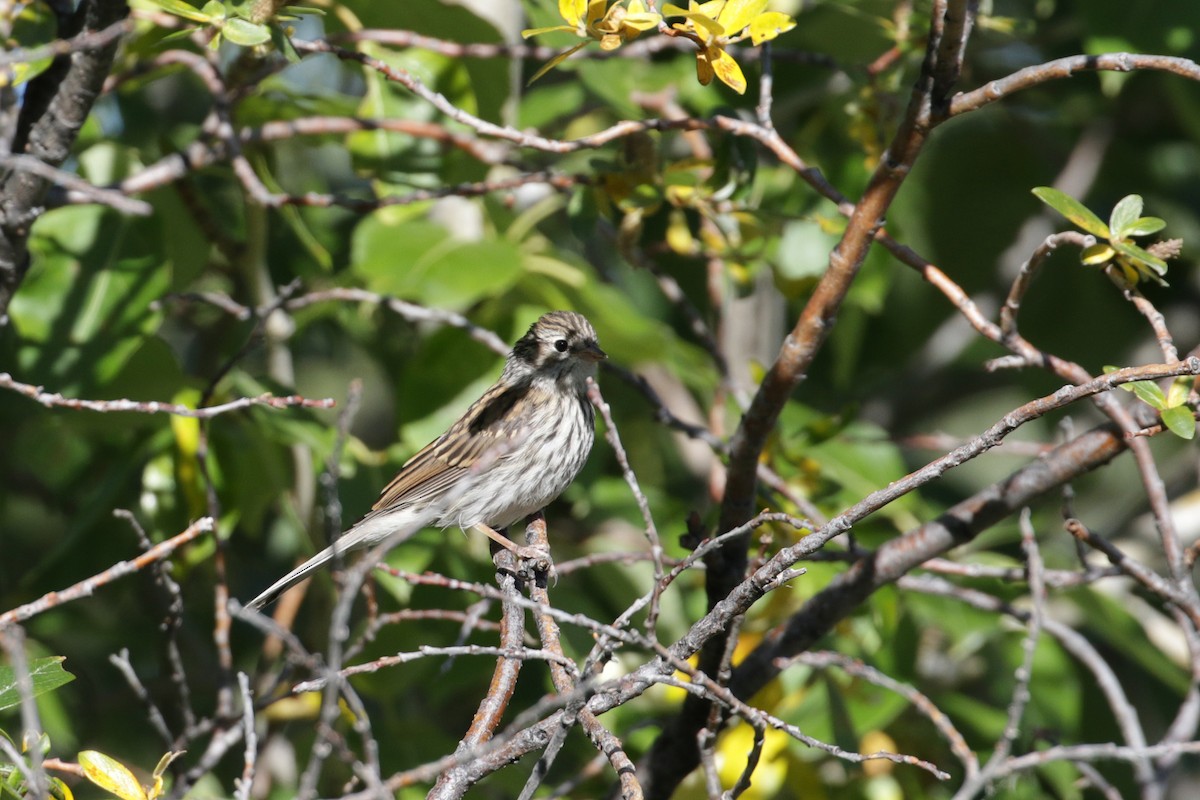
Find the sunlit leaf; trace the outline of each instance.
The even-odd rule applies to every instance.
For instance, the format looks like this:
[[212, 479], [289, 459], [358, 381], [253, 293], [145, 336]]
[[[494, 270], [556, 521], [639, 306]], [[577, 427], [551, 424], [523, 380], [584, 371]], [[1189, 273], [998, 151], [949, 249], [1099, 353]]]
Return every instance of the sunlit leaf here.
[[1191, 440], [1195, 434], [1196, 422], [1190, 408], [1186, 406], [1176, 406], [1162, 411], [1161, 416], [1164, 426], [1177, 436], [1186, 440]]
[[577, 33], [576, 29], [573, 27], [559, 25], [530, 29], [526, 29], [521, 32], [522, 37], [526, 39], [543, 34], [551, 32], [560, 32]]
[[122, 800], [148, 800], [146, 793], [130, 770], [118, 761], [98, 751], [88, 750], [79, 753], [78, 760], [87, 778], [94, 783]]
[[566, 51], [555, 56], [540, 68], [530, 79], [528, 83], [531, 84], [561, 63], [583, 47], [587, 45], [588, 41], [582, 41]]
[[779, 12], [765, 12], [754, 18], [749, 27], [752, 44], [759, 45], [766, 41], [772, 40], [781, 34], [791, 30], [796, 27], [796, 22], [789, 15]]
[[1052, 187], [1038, 187], [1031, 190], [1034, 195], [1086, 232], [1098, 237], [1107, 239], [1110, 235], [1108, 227], [1090, 210], [1081, 203], [1068, 195]]
[[768, 0], [728, 0], [722, 8], [717, 20], [724, 29], [731, 35], [739, 33], [750, 25], [751, 21], [762, 12], [766, 7]]
[[662, 17], [658, 14], [649, 11], [643, 0], [631, 0], [627, 12], [621, 21], [622, 27], [631, 28], [640, 32], [644, 32], [656, 28], [662, 22]]
[[150, 789], [149, 796], [149, 800], [155, 800], [161, 795], [164, 783], [163, 779], [163, 775], [168, 767], [174, 760], [183, 755], [187, 751], [169, 751], [159, 761], [153, 773], [153, 783]]
[[1174, 407], [1182, 405], [1186, 400], [1191, 390], [1194, 380], [1193, 376], [1177, 376], [1170, 386], [1167, 395], [1167, 407]]
[[1132, 194], [1121, 199], [1113, 209], [1110, 215], [1109, 228], [1111, 235], [1117, 238], [1124, 238], [1129, 235], [1128, 230], [1140, 217], [1143, 207], [1143, 200], [1140, 195]]
[[1112, 246], [1119, 252], [1129, 258], [1133, 259], [1146, 265], [1159, 275], [1165, 274], [1167, 270], [1166, 262], [1144, 249], [1132, 243], [1123, 241], [1113, 241]]
[[573, 28], [577, 27], [583, 19], [588, 7], [588, 0], [559, 0], [558, 7], [560, 16]]
[[698, 81], [701, 85], [706, 86], [710, 84], [715, 74], [711, 60], [711, 55], [708, 49], [699, 49], [696, 55], [697, 77]]
[[1163, 219], [1155, 217], [1141, 217], [1132, 223], [1126, 230], [1124, 236], [1144, 236], [1156, 233], [1166, 227], [1166, 223]]
[[265, 25], [251, 22], [237, 17], [227, 19], [221, 26], [222, 32], [229, 41], [242, 46], [256, 46], [269, 41], [271, 37], [270, 28]]
[[1166, 396], [1160, 387], [1152, 381], [1136, 381], [1120, 385], [1122, 389], [1132, 392], [1141, 400], [1157, 410], [1162, 410], [1167, 407]]
[[1110, 244], [1106, 242], [1101, 242], [1086, 247], [1081, 253], [1080, 260], [1084, 265], [1095, 266], [1107, 263], [1115, 256], [1115, 252]]
[[[210, 23], [214, 20], [214, 16], [191, 5], [181, 0], [144, 0], [147, 2], [171, 14], [197, 22]], [[215, 17], [216, 20], [224, 17], [223, 7], [220, 16]]]
[[710, 36], [721, 36], [726, 33], [726, 29], [716, 20], [702, 13], [696, 13], [688, 12], [683, 15], [707, 31]]
[[734, 58], [725, 50], [718, 48], [710, 48], [712, 68], [717, 77], [723, 82], [739, 94], [744, 94], [747, 87], [746, 81], [740, 67]]
[[[29, 660], [28, 668], [32, 693], [35, 697], [58, 688], [74, 680], [76, 676], [62, 668], [62, 664], [65, 659], [62, 655]], [[16, 675], [12, 667], [0, 665], [0, 710], [17, 706], [22, 701], [17, 687]]]

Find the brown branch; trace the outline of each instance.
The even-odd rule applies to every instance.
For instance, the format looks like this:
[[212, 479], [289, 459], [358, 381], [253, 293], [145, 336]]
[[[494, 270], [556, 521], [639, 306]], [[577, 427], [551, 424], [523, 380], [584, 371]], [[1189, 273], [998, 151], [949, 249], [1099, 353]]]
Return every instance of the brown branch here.
[[152, 414], [160, 413], [199, 419], [209, 419], [225, 413], [253, 406], [265, 406], [278, 409], [297, 406], [307, 408], [332, 408], [336, 403], [332, 398], [310, 399], [298, 395], [278, 396], [267, 393], [254, 397], [244, 397], [218, 405], [194, 408], [177, 404], [154, 401], [135, 401], [126, 399], [106, 400], [94, 400], [67, 398], [58, 393], [47, 392], [41, 387], [16, 381], [7, 373], [0, 373], [0, 388], [13, 390], [48, 408], [54, 407], [94, 411], [102, 413], [129, 412]]
[[[567, 729], [567, 722], [572, 717], [576, 718], [586, 734], [600, 753], [605, 756], [618, 776], [622, 800], [641, 800], [643, 794], [632, 762], [626, 753], [620, 740], [600, 723], [595, 714], [583, 707], [582, 701], [567, 709], [561, 726], [557, 730], [555, 735], [560, 741]], [[542, 610], [551, 608], [544, 575], [529, 584], [529, 598], [540, 607], [533, 615], [544, 648], [574, 666], [564, 655], [559, 627], [553, 616]], [[549, 665], [552, 682], [559, 694], [573, 694], [577, 688], [577, 675], [567, 670], [561, 662], [551, 661]], [[526, 528], [527, 544], [532, 547], [549, 549], [545, 519], [539, 514]], [[535, 779], [549, 767], [542, 759], [526, 786], [536, 786]], [[548, 746], [546, 755], [553, 758]]]
[[899, 579], [922, 563], [968, 541], [1043, 494], [1106, 463], [1126, 448], [1124, 436], [1111, 424], [1094, 429], [1062, 445], [1004, 479], [952, 507], [941, 516], [885, 544], [841, 574], [782, 625], [771, 631], [760, 646], [735, 669], [732, 685], [739, 696], [750, 697], [777, 673], [776, 661], [806, 651], [838, 621], [858, 607], [872, 592]]
[[149, 203], [128, 197], [122, 192], [95, 186], [74, 173], [54, 167], [35, 157], [28, 155], [0, 155], [0, 167], [10, 168], [18, 172], [23, 171], [44, 179], [50, 183], [64, 187], [78, 202], [96, 203], [108, 206], [120, 212], [138, 216], [151, 216], [153, 209]]
[[1192, 620], [1192, 624], [1200, 630], [1200, 606], [1195, 602], [1195, 598], [1182, 591], [1174, 584], [1156, 573], [1148, 567], [1129, 556], [1102, 536], [1095, 534], [1080, 520], [1072, 518], [1064, 521], [1064, 526], [1068, 533], [1087, 546], [1104, 554], [1111, 564], [1166, 602], [1173, 604], [1186, 614]]
[[[98, 46], [74, 50], [56, 59], [50, 67], [26, 85], [14, 140], [5, 151], [31, 157], [53, 168], [61, 167], [68, 157], [72, 146], [102, 88], [117, 48], [117, 38], [113, 37]], [[0, 325], [7, 317], [7, 308], [29, 266], [28, 240], [32, 223], [40, 214], [52, 183], [51, 179], [27, 170], [14, 170], [0, 179]], [[124, 0], [85, 0], [68, 19], [64, 37], [102, 34], [126, 16], [128, 8]]]
[[[491, 739], [496, 731], [513, 695], [523, 659], [506, 655], [498, 658], [488, 690], [479, 705], [469, 728], [455, 750], [455, 756], [462, 757], [469, 755]], [[510, 550], [497, 547], [493, 557], [496, 567], [496, 581], [505, 600], [502, 604], [500, 646], [501, 650], [517, 652], [522, 650], [525, 615], [524, 606], [511, 600], [520, 596], [516, 574], [516, 557]], [[467, 771], [460, 766], [443, 772], [427, 797], [443, 799], [461, 797], [474, 781], [468, 778]]]
[[1190, 59], [1157, 55], [1122, 53], [1110, 53], [1097, 55], [1080, 55], [1065, 57], [1022, 69], [1006, 77], [991, 81], [977, 89], [957, 95], [950, 103], [949, 113], [951, 117], [979, 109], [1019, 91], [1037, 86], [1050, 81], [1068, 78], [1079, 72], [1102, 71], [1130, 72], [1137, 70], [1152, 70], [1169, 72], [1194, 81], [1200, 81], [1200, 65]]
[[[841, 306], [883, 224], [886, 213], [922, 149], [930, 131], [926, 120], [936, 84], [946, 88], [959, 69], [967, 35], [953, 20], [967, 20], [966, 0], [952, 0], [950, 10], [941, 2], [934, 2], [933, 19], [923, 68], [912, 89], [908, 106], [885, 156], [850, 214], [844, 234], [830, 255], [826, 269], [758, 389], [732, 437], [718, 531], [727, 531], [751, 518], [757, 490], [757, 463], [783, 408], [829, 336]], [[666, 798], [695, 763], [695, 735], [708, 717], [708, 703], [689, 695], [671, 733], [660, 736], [647, 758], [651, 776], [647, 783], [649, 797]], [[710, 610], [723, 601], [744, 578], [747, 564], [746, 542], [736, 541], [706, 558], [706, 591]], [[725, 649], [723, 633], [708, 642], [700, 656], [700, 669], [714, 674]], [[944, 41], [941, 36], [945, 17], [951, 17], [951, 42]], [[767, 132], [765, 139], [778, 139]]]

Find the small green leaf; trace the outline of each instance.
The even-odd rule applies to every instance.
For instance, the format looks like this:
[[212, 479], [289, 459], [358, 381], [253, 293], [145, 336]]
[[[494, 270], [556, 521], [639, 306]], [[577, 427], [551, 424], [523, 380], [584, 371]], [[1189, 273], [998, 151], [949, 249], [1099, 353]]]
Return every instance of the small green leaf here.
[[1196, 424], [1191, 409], [1187, 406], [1177, 406], [1165, 409], [1161, 413], [1161, 418], [1165, 426], [1174, 434], [1185, 440], [1190, 440], [1194, 437]]
[[540, 78], [590, 42], [586, 41], [582, 42], [555, 56], [539, 69], [530, 79], [527, 85], [531, 85]]
[[227, 15], [225, 6], [218, 0], [207, 0], [201, 9], [201, 12], [207, 15], [211, 21], [215, 22], [225, 19]]
[[1141, 217], [1132, 223], [1130, 227], [1125, 231], [1125, 236], [1144, 236], [1156, 233], [1166, 227], [1166, 223], [1163, 219], [1155, 217]]
[[1062, 192], [1051, 187], [1038, 187], [1031, 190], [1034, 195], [1086, 232], [1098, 237], [1106, 239], [1110, 237], [1109, 228], [1091, 211], [1078, 201]]
[[1113, 237], [1120, 239], [1129, 236], [1128, 230], [1140, 217], [1143, 207], [1143, 200], [1140, 195], [1132, 194], [1121, 199], [1113, 209], [1110, 216], [1109, 229]]
[[[283, 26], [270, 26], [270, 30], [271, 40], [276, 50], [282, 54], [289, 63], [298, 63], [301, 59], [292, 42], [288, 35], [283, 31]], [[294, 209], [294, 207], [288, 207]]]
[[[56, 689], [75, 679], [74, 675], [63, 669], [62, 663], [65, 659], [61, 655], [31, 660], [28, 666], [33, 695], [36, 696]], [[19, 705], [21, 700], [16, 684], [15, 674], [12, 668], [7, 666], [0, 666], [0, 710]]]
[[1114, 248], [1122, 254], [1129, 258], [1142, 263], [1153, 269], [1159, 276], [1165, 274], [1167, 270], [1167, 264], [1161, 259], [1144, 249], [1132, 243], [1118, 240], [1111, 243]]
[[576, 33], [576, 29], [569, 26], [557, 25], [530, 29], [526, 29], [521, 32], [522, 38], [526, 39], [551, 32], [563, 32]]
[[1155, 383], [1151, 381], [1135, 381], [1120, 386], [1120, 388], [1133, 392], [1141, 400], [1157, 410], [1161, 411], [1167, 407], [1166, 397], [1161, 388]]
[[1169, 388], [1167, 395], [1167, 406], [1172, 408], [1182, 405], [1186, 400], [1190, 392], [1193, 383], [1195, 379], [1191, 376], [1184, 375], [1176, 377]]
[[266, 25], [251, 22], [240, 18], [234, 17], [226, 20], [221, 27], [222, 32], [229, 41], [242, 46], [257, 46], [270, 40], [271, 36], [270, 28]]
[[86, 777], [94, 783], [122, 800], [147, 800], [146, 793], [130, 770], [118, 761], [100, 752], [90, 750], [79, 752], [78, 760]]
[[[203, 10], [198, 9], [182, 0], [146, 0], [149, 2], [167, 12], [196, 22], [210, 23], [215, 18], [208, 11], [208, 6]], [[215, 17], [218, 20], [224, 16], [224, 10], [222, 6], [219, 15]]]
[[150, 789], [149, 796], [149, 800], [156, 800], [162, 793], [164, 784], [163, 775], [171, 763], [177, 758], [183, 755], [187, 751], [168, 751], [160, 760], [153, 773], [153, 783]]

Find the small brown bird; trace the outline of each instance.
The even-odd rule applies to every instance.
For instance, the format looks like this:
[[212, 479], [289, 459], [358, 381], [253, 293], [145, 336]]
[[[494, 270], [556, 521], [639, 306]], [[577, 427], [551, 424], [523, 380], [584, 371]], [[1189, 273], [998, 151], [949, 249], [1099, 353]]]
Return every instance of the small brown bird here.
[[541, 316], [511, 350], [499, 379], [442, 435], [408, 460], [369, 512], [335, 542], [287, 574], [248, 604], [252, 608], [261, 608], [341, 554], [375, 545], [394, 535], [396, 545], [425, 526], [477, 528], [503, 543], [508, 542], [496, 532], [547, 506], [574, 480], [585, 462], [594, 441], [594, 411], [586, 396], [587, 379], [595, 375], [597, 363], [606, 357], [588, 320], [577, 312], [557, 311]]

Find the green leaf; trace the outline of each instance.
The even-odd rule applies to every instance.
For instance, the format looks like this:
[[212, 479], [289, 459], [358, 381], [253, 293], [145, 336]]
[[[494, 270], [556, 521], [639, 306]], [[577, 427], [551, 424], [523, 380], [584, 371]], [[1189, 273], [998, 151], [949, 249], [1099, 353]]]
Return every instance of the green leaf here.
[[1140, 217], [1143, 207], [1143, 200], [1140, 195], [1132, 194], [1121, 199], [1113, 209], [1110, 216], [1109, 229], [1113, 237], [1120, 239], [1129, 236], [1128, 230]]
[[1173, 381], [1167, 393], [1167, 407], [1174, 407], [1182, 405], [1186, 400], [1190, 392], [1193, 383], [1195, 379], [1191, 376], [1185, 375], [1176, 377]]
[[98, 751], [88, 750], [79, 753], [78, 760], [85, 776], [94, 783], [122, 800], [148, 800], [145, 791], [130, 770], [120, 762]]
[[256, 46], [271, 40], [271, 29], [266, 25], [251, 22], [247, 20], [235, 17], [226, 20], [221, 27], [222, 32], [229, 41], [242, 46]]
[[183, 755], [187, 751], [169, 751], [159, 761], [153, 773], [153, 782], [149, 792], [149, 800], [154, 800], [161, 796], [164, 784], [163, 775], [169, 766], [174, 760]]
[[282, 26], [269, 26], [270, 34], [272, 42], [276, 50], [282, 54], [288, 62], [293, 64], [298, 63], [301, 59], [290, 38], [284, 31]]
[[521, 34], [523, 39], [527, 39], [551, 32], [561, 32], [576, 33], [576, 29], [570, 26], [560, 25], [551, 26], [522, 30]]
[[1166, 223], [1163, 219], [1155, 217], [1141, 217], [1133, 222], [1125, 232], [1125, 236], [1144, 236], [1156, 233], [1166, 227]]
[[1164, 410], [1167, 406], [1166, 396], [1158, 385], [1151, 381], [1137, 381], [1125, 384], [1119, 387], [1132, 392], [1140, 399], [1157, 410]]
[[1051, 187], [1037, 187], [1032, 190], [1033, 194], [1045, 203], [1086, 232], [1098, 237], [1106, 239], [1110, 237], [1109, 228], [1091, 211], [1081, 203], [1068, 195]]
[[529, 79], [527, 85], [531, 85], [536, 81], [590, 42], [584, 41], [555, 56], [548, 61]]
[[[62, 668], [62, 663], [65, 659], [61, 655], [31, 660], [28, 666], [33, 696], [37, 696], [54, 690], [74, 680], [75, 676]], [[21, 699], [16, 684], [15, 672], [11, 667], [0, 665], [0, 710], [20, 705]]]
[[1161, 259], [1144, 249], [1132, 243], [1123, 241], [1113, 241], [1112, 244], [1115, 249], [1125, 256], [1149, 267], [1160, 276], [1167, 272], [1167, 264]]
[[503, 293], [519, 278], [523, 268], [518, 245], [504, 240], [466, 241], [451, 236], [445, 228], [437, 224], [423, 221], [394, 222], [389, 215], [376, 213], [361, 223], [355, 230], [352, 247], [352, 263], [355, 271], [366, 279], [368, 288], [432, 306], [462, 310], [482, 299]]
[[1194, 437], [1196, 424], [1191, 409], [1187, 406], [1175, 406], [1161, 411], [1161, 418], [1165, 426], [1173, 433], [1183, 439], [1190, 440]]
[[144, 0], [144, 1], [169, 13], [178, 16], [197, 22], [210, 23], [215, 19], [221, 19], [225, 14], [222, 6], [220, 15], [214, 16], [207, 12], [208, 8], [207, 4], [203, 11], [181, 0]]
[[34, 254], [32, 267], [10, 305], [10, 316], [25, 338], [20, 357], [40, 380], [55, 379], [59, 391], [105, 384], [120, 371], [127, 360], [158, 327], [163, 312], [154, 304], [171, 287], [171, 265], [157, 248], [163, 234], [156, 229], [162, 220], [128, 220], [96, 206], [67, 206], [43, 214], [30, 240], [30, 251]]

